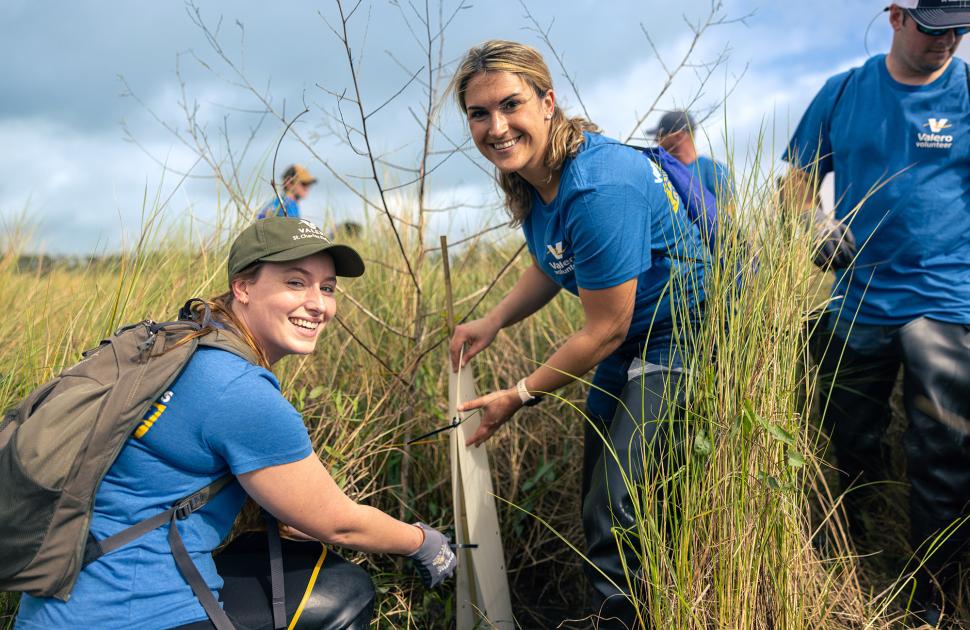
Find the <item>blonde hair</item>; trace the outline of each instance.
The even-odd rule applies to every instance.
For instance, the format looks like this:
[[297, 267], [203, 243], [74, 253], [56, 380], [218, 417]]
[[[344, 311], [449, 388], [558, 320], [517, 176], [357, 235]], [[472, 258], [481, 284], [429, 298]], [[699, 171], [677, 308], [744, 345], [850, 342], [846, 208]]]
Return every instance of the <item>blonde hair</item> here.
[[[505, 40], [489, 40], [469, 50], [459, 65], [450, 85], [455, 94], [460, 109], [464, 114], [466, 110], [466, 92], [470, 80], [480, 74], [490, 72], [507, 72], [517, 76], [530, 86], [539, 98], [545, 97], [553, 88], [550, 72], [540, 53], [530, 46]], [[566, 159], [575, 156], [584, 140], [583, 131], [600, 132], [599, 127], [581, 116], [569, 118], [556, 104], [550, 122], [549, 140], [543, 164], [550, 169], [550, 173], [561, 170]], [[511, 216], [513, 226], [521, 224], [530, 212], [533, 198], [533, 188], [517, 172], [505, 173], [498, 171], [495, 178], [505, 195], [505, 205]]]

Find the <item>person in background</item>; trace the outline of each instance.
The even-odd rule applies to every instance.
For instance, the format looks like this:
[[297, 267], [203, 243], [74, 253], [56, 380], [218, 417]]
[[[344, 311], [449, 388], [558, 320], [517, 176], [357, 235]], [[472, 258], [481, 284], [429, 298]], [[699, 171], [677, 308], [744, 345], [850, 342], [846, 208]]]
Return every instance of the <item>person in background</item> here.
[[[968, 527], [964, 525], [970, 502], [970, 162], [970, 80], [967, 63], [952, 57], [970, 23], [970, 7], [934, 0], [898, 0], [887, 9], [893, 34], [890, 52], [871, 57], [863, 65], [831, 77], [813, 99], [793, 135], [786, 154], [793, 185], [805, 188], [793, 198], [813, 200], [822, 176], [834, 171], [836, 219], [844, 229], [825, 231], [836, 236], [821, 264], [837, 269], [825, 328], [829, 340], [821, 364], [824, 425], [830, 434], [838, 462], [851, 533], [858, 539], [868, 530], [863, 500], [874, 484], [887, 479], [883, 438], [891, 417], [889, 401], [901, 365], [904, 371], [903, 400], [908, 424], [903, 440], [910, 491], [911, 539], [914, 551], [925, 563], [918, 575], [913, 612], [933, 626], [941, 620], [941, 609], [959, 585], [958, 558], [967, 546]], [[949, 537], [928, 555], [934, 538], [942, 533]]]
[[730, 205], [732, 201], [733, 191], [727, 166], [709, 157], [698, 154], [695, 142], [696, 123], [691, 114], [684, 110], [673, 110], [663, 115], [657, 127], [647, 132], [655, 135], [656, 143], [690, 169], [701, 185], [715, 195], [720, 204]]
[[313, 185], [317, 183], [317, 179], [312, 176], [306, 168], [299, 164], [295, 164], [288, 167], [282, 174], [282, 207], [279, 198], [275, 197], [265, 204], [257, 214], [256, 219], [264, 219], [271, 216], [286, 216], [296, 218], [300, 218], [299, 202], [305, 198]]

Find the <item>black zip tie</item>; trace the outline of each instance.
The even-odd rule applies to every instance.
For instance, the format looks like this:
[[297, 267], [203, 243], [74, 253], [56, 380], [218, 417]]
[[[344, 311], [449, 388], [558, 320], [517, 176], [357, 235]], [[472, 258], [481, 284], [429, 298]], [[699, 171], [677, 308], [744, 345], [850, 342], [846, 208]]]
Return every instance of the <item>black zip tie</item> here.
[[460, 548], [473, 549], [478, 548], [479, 545], [474, 543], [462, 543], [458, 544], [452, 543], [448, 545], [452, 549], [462, 549]]
[[406, 444], [409, 445], [428, 438], [443, 432], [457, 427], [474, 414], [480, 412], [480, 409], [474, 409], [460, 421], [456, 415], [449, 424], [407, 441]]

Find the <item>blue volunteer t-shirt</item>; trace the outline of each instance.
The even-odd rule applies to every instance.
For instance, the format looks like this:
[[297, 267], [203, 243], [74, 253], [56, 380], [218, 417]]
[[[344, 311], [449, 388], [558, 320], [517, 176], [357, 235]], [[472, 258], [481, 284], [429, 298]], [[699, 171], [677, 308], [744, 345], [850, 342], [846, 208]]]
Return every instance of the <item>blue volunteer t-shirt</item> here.
[[[213, 482], [227, 472], [238, 475], [267, 467], [297, 461], [313, 453], [309, 437], [299, 413], [283, 398], [273, 373], [219, 349], [200, 348], [168, 391], [163, 394], [148, 412], [109, 470], [97, 492], [90, 532], [100, 540], [167, 509], [178, 500]], [[16, 629], [82, 628], [117, 628], [164, 629], [208, 618], [176, 566], [167, 541], [169, 526], [162, 526], [83, 568], [68, 602], [22, 595]], [[228, 533], [247, 495], [235, 480], [202, 509], [177, 524], [188, 552], [215, 596], [224, 583], [217, 573], [211, 554]]]
[[[284, 216], [278, 199], [274, 197], [257, 213], [257, 219], [263, 219], [273, 216]], [[299, 206], [296, 200], [284, 195], [283, 201], [286, 212], [285, 216], [296, 218], [300, 218], [300, 213]]]
[[829, 308], [850, 319], [858, 312], [857, 321], [868, 324], [899, 325], [921, 316], [952, 323], [970, 323], [970, 106], [966, 63], [954, 58], [940, 78], [923, 87], [898, 84], [887, 71], [883, 54], [869, 59], [863, 66], [829, 79], [809, 106], [789, 144], [786, 158], [793, 166], [809, 170], [818, 158], [819, 174], [835, 171], [836, 216], [841, 220], [858, 207], [850, 226], [860, 252], [853, 267], [838, 273], [832, 295], [846, 295]]
[[727, 166], [706, 156], [698, 156], [692, 164], [688, 165], [693, 177], [705, 188], [716, 196], [718, 200], [730, 201], [733, 196], [733, 189], [730, 182]]
[[697, 227], [690, 221], [677, 195], [665, 182], [664, 174], [643, 153], [602, 135], [585, 132], [585, 140], [576, 156], [564, 163], [556, 199], [546, 205], [535, 192], [531, 211], [522, 224], [528, 247], [541, 269], [557, 284], [577, 296], [579, 288], [594, 290], [614, 287], [634, 278], [638, 279], [635, 307], [627, 339], [619, 352], [633, 356], [653, 323], [652, 336], [670, 332], [672, 305], [688, 303], [693, 306], [703, 301], [704, 263], [708, 254]]

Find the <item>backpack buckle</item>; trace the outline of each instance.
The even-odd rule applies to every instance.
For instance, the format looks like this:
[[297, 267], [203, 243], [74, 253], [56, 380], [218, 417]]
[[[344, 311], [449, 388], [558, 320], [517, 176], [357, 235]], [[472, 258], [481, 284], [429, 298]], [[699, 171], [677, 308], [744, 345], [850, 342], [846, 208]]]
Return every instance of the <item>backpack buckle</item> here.
[[204, 505], [205, 505], [206, 501], [205, 497], [198, 495], [193, 495], [181, 501], [174, 506], [175, 516], [178, 520], [184, 520], [195, 511]]

